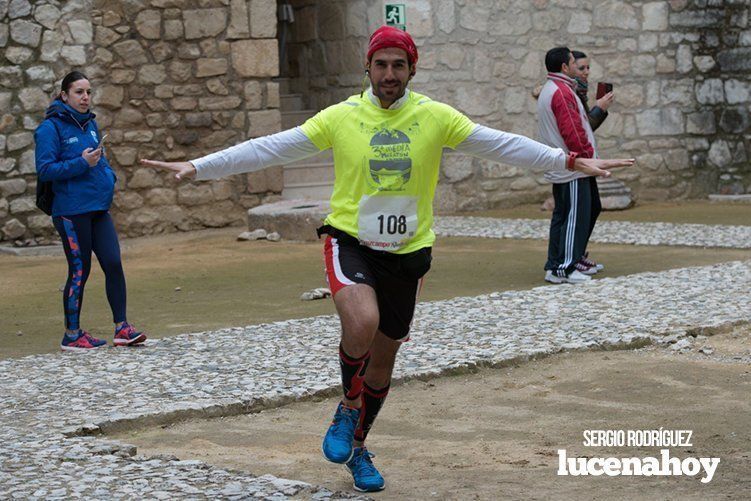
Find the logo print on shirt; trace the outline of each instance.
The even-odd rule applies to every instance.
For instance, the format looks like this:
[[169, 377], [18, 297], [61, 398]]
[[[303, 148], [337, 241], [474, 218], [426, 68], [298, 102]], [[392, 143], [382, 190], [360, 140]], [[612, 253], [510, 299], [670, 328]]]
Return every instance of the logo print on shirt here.
[[379, 191], [403, 191], [411, 176], [412, 162], [410, 155], [410, 139], [404, 132], [384, 127], [378, 130], [372, 137], [370, 141], [372, 156], [369, 162], [369, 177], [378, 187]]
[[90, 133], [96, 144], [97, 142], [97, 145], [99, 141], [98, 140], [96, 132], [93, 130], [91, 130]]

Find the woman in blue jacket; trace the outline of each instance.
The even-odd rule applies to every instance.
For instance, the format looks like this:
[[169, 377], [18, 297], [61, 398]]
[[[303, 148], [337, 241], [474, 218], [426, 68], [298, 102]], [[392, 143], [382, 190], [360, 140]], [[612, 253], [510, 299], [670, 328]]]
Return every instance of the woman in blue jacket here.
[[116, 177], [104, 155], [98, 128], [91, 110], [91, 84], [82, 72], [73, 71], [63, 78], [60, 92], [47, 109], [44, 120], [35, 132], [35, 156], [38, 182], [51, 182], [54, 195], [52, 210], [53, 223], [61, 237], [68, 263], [69, 271], [63, 295], [66, 328], [60, 348], [66, 351], [79, 351], [106, 346], [106, 340], [96, 338], [80, 328], [79, 321], [85, 285], [90, 272], [92, 250], [96, 255], [106, 277], [106, 292], [115, 324], [114, 345], [133, 345], [142, 343], [147, 337], [126, 321], [126, 287], [117, 235], [109, 210], [112, 201]]

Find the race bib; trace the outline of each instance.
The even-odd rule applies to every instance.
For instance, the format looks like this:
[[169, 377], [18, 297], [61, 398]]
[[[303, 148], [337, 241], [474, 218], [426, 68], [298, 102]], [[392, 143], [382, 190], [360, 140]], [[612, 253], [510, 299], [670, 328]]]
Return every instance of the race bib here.
[[358, 235], [361, 244], [376, 250], [395, 251], [406, 245], [414, 236], [418, 228], [417, 207], [417, 197], [403, 196], [370, 196], [364, 195], [359, 204], [358, 227]]

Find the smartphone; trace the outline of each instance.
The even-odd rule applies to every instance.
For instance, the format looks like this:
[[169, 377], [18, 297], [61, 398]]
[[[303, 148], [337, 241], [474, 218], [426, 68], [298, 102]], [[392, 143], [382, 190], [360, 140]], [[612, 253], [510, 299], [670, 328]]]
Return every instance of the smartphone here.
[[108, 134], [105, 134], [101, 139], [97, 147], [97, 149], [101, 148], [103, 145], [105, 141], [108, 136]]
[[613, 84], [609, 83], [601, 82], [599, 82], [597, 86], [596, 99], [599, 99], [605, 95], [613, 90]]

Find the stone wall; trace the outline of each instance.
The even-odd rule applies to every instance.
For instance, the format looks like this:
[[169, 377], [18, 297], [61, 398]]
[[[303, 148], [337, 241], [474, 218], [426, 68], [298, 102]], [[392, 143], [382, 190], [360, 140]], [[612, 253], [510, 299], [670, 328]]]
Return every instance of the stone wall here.
[[138, 166], [137, 159], [142, 157], [184, 161], [247, 139], [280, 130], [278, 84], [270, 79], [278, 75], [278, 47], [276, 37], [276, 4], [274, 0], [88, 0], [54, 1], [0, 0], [0, 230], [0, 239], [25, 245], [56, 240], [49, 218], [34, 207], [35, 179], [33, 133], [64, 75], [72, 69], [82, 70], [91, 80], [94, 91], [93, 106], [101, 132], [109, 134], [107, 156], [118, 176], [113, 212], [121, 234], [128, 236], [244, 223], [246, 209], [282, 192], [281, 168], [216, 181], [177, 185], [171, 175]]
[[[704, 196], [709, 193], [751, 193], [751, 169], [747, 155], [751, 137], [749, 106], [751, 102], [751, 37], [748, 0], [593, 1], [583, 0], [407, 0], [407, 29], [415, 37], [421, 56], [412, 88], [461, 109], [479, 123], [533, 137], [537, 136], [536, 103], [531, 91], [545, 80], [544, 53], [560, 44], [588, 53], [592, 66], [591, 82], [608, 81], [615, 84], [616, 101], [605, 124], [596, 132], [601, 157], [637, 157], [638, 167], [617, 174], [642, 201]], [[294, 79], [291, 87], [306, 94], [311, 108], [322, 108], [361, 90], [367, 34], [384, 22], [382, 0], [292, 0], [295, 12], [287, 61], [281, 67]], [[538, 173], [447, 153], [437, 203], [441, 209], [474, 209], [543, 201], [550, 189]]]

